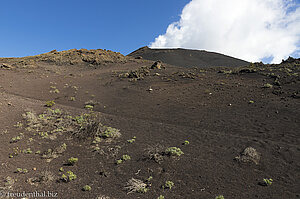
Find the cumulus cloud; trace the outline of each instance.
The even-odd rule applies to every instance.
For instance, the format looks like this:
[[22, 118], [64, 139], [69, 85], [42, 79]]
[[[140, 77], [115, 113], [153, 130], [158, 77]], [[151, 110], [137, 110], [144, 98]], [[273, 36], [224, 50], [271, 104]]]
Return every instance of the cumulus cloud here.
[[153, 48], [179, 48], [200, 49], [218, 52], [250, 61], [260, 61], [265, 58], [271, 58], [273, 63], [277, 63], [294, 53], [299, 53], [300, 47], [300, 6], [296, 1], [290, 0], [197, 0], [193, 0], [185, 6], [181, 14], [180, 20], [169, 25], [165, 34], [159, 36], [149, 46]]

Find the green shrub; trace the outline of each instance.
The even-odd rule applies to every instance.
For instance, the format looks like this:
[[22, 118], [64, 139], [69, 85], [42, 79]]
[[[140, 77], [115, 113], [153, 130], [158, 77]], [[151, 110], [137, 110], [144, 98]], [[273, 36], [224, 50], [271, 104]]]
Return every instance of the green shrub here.
[[166, 149], [165, 153], [170, 156], [180, 156], [184, 154], [180, 148], [174, 147], [170, 147]]
[[91, 191], [92, 188], [88, 185], [86, 185], [81, 189], [84, 191]]
[[78, 162], [78, 158], [76, 158], [72, 157], [68, 159], [68, 164], [71, 165], [75, 165], [76, 162]]
[[164, 190], [165, 188], [169, 189], [172, 189], [173, 185], [174, 187], [174, 182], [170, 181], [166, 181], [164, 185], [163, 186]]
[[131, 159], [132, 158], [128, 155], [123, 155], [122, 158], [122, 160], [126, 161]]
[[120, 159], [116, 161], [116, 164], [121, 164], [123, 161], [124, 160]]
[[263, 180], [266, 186], [267, 185], [268, 186], [272, 184], [273, 180], [271, 178], [269, 179], [263, 179]]
[[78, 177], [71, 171], [67, 171], [67, 173], [62, 175], [61, 178], [61, 180], [65, 182], [69, 182], [76, 179]]
[[101, 137], [108, 138], [113, 138], [120, 137], [120, 131], [118, 129], [110, 127], [104, 126], [104, 128], [103, 126], [104, 130], [100, 135]]
[[94, 106], [87, 104], [89, 105], [85, 105], [85, 108], [91, 110], [95, 107]]
[[46, 107], [51, 107], [55, 105], [55, 103], [52, 99], [52, 101], [47, 101], [45, 104]]
[[268, 83], [267, 83], [263, 85], [263, 88], [273, 88], [273, 85], [272, 85]]
[[143, 187], [145, 188], [140, 188], [140, 189], [136, 191], [139, 193], [145, 193], [150, 189]]

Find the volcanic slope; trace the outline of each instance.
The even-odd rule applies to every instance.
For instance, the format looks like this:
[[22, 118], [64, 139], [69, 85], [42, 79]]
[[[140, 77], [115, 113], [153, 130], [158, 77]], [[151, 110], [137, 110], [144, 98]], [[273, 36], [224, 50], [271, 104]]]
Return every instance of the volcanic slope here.
[[138, 198], [149, 199], [163, 198], [170, 199], [214, 199], [223, 195], [225, 199], [256, 198], [288, 199], [299, 198], [300, 126], [300, 59], [291, 58], [278, 65], [250, 64], [244, 67], [214, 68], [185, 68], [162, 63], [160, 69], [149, 60], [135, 59], [111, 51], [77, 49], [60, 52], [54, 51], [40, 55], [22, 58], [0, 58], [0, 65], [0, 164], [0, 193], [48, 191], [59, 198], [119, 199], [123, 198], [134, 199]]
[[173, 65], [185, 67], [212, 67], [221, 66], [232, 67], [245, 66], [249, 65], [249, 62], [239, 59], [221, 54], [213, 52], [209, 52], [202, 50], [197, 50], [179, 49], [181, 48], [175, 49], [152, 49], [146, 46], [133, 52], [128, 55], [136, 58], [141, 57], [144, 59], [155, 61], [158, 60]]

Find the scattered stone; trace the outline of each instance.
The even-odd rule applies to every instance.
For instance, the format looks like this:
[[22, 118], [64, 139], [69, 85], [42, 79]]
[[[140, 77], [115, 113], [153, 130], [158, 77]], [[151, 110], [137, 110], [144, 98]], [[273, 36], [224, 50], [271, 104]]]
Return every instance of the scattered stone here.
[[247, 147], [239, 156], [235, 157], [235, 161], [236, 160], [240, 162], [255, 162], [253, 163], [258, 164], [260, 160], [261, 156], [260, 153], [257, 152], [255, 148], [251, 147]]
[[0, 68], [5, 69], [9, 69], [7, 70], [12, 69], [14, 68], [14, 67], [8, 64], [4, 63], [3, 62], [0, 66]]
[[151, 67], [151, 69], [161, 69], [162, 67], [162, 62], [160, 61], [156, 61]]

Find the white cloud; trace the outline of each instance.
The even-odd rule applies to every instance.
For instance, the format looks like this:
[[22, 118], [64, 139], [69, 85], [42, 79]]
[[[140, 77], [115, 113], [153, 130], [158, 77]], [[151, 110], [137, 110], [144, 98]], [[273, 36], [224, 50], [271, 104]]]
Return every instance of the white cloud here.
[[286, 58], [290, 55], [300, 50], [300, 6], [292, 0], [198, 0], [193, 0], [185, 6], [182, 12], [180, 21], [170, 24], [167, 29], [165, 34], [157, 37], [154, 42], [149, 45], [153, 48], [175, 48], [180, 47], [194, 49], [201, 49], [223, 53], [229, 55], [250, 61], [259, 61], [267, 57], [273, 57], [272, 63], [277, 63]]

